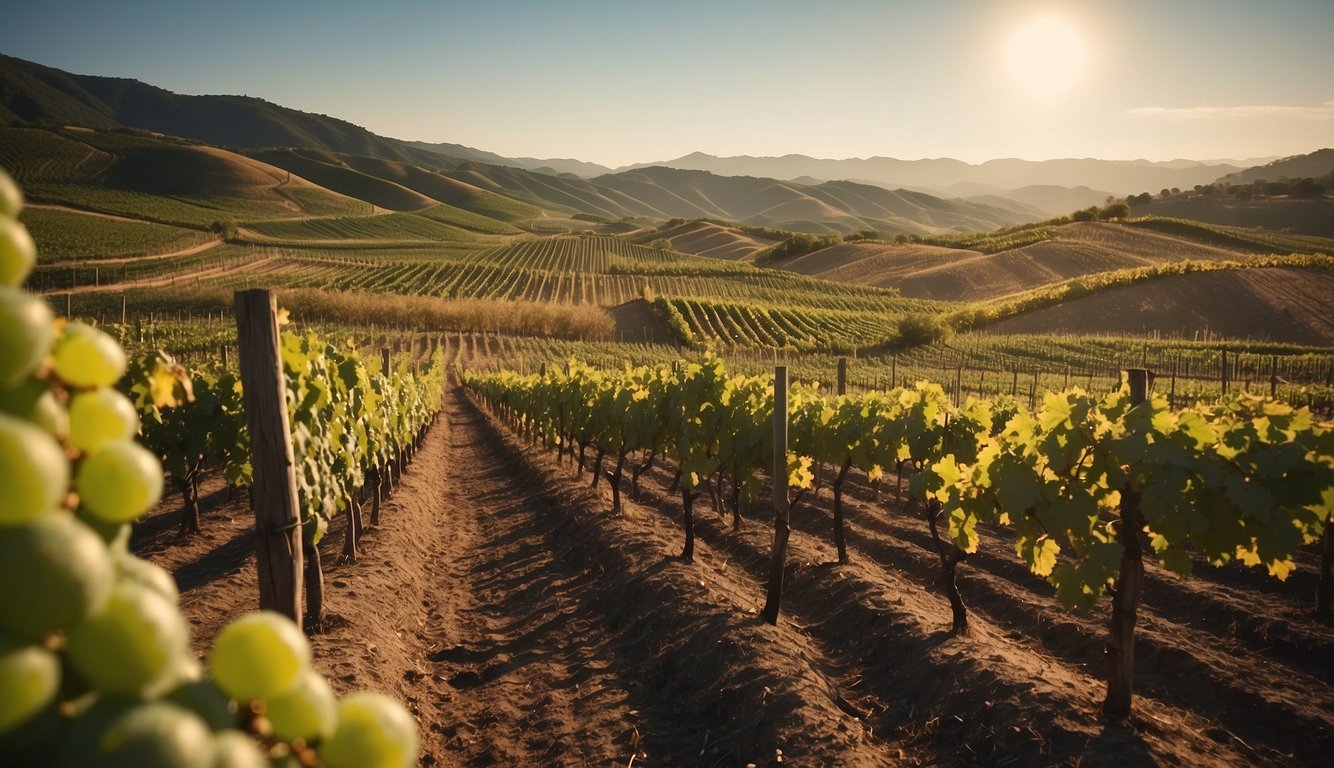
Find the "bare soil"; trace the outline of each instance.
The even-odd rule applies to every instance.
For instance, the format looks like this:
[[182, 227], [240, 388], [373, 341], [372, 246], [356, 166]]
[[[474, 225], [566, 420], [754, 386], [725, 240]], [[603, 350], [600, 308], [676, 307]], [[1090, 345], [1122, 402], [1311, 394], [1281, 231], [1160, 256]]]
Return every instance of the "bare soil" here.
[[[972, 634], [951, 637], [949, 605], [934, 587], [937, 566], [929, 534], [889, 485], [878, 494], [858, 475], [849, 482], [850, 564], [837, 565], [830, 543], [829, 490], [807, 498], [796, 508], [782, 615], [776, 628], [759, 620], [772, 533], [766, 506], [749, 507], [739, 533], [702, 498], [696, 504], [699, 537], [693, 565], [681, 562], [680, 498], [667, 493], [671, 470], [660, 467], [644, 476], [641, 498], [613, 516], [606, 483], [589, 490], [590, 477], [515, 438], [451, 383], [444, 411], [353, 563], [338, 563], [342, 520], [321, 546], [326, 569], [326, 621], [313, 639], [317, 666], [339, 691], [377, 687], [401, 698], [421, 722], [423, 765], [811, 766], [970, 765], [1318, 765], [1334, 751], [1334, 643], [1330, 628], [1309, 618], [1306, 603], [1313, 586], [1311, 557], [1304, 555], [1297, 575], [1283, 585], [1246, 570], [1201, 568], [1195, 580], [1181, 583], [1150, 567], [1138, 647], [1137, 712], [1126, 724], [1100, 718], [1103, 612], [1081, 617], [1059, 609], [1046, 583], [1027, 574], [1000, 530], [961, 569], [960, 586], [972, 612]], [[214, 480], [205, 485], [204, 533], [181, 541], [174, 533], [177, 499], [166, 501], [137, 531], [136, 550], [175, 571], [201, 654], [218, 628], [257, 602], [250, 513]]]
[[639, 342], [659, 344], [673, 344], [675, 340], [670, 329], [648, 301], [641, 299], [634, 299], [607, 309], [615, 324], [615, 338], [629, 342]]

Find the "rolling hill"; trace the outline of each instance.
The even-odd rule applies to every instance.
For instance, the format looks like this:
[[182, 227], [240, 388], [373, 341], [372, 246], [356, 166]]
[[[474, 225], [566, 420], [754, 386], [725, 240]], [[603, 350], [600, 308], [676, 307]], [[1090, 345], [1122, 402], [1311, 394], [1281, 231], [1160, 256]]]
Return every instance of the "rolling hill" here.
[[652, 168], [605, 175], [588, 180], [472, 161], [458, 161], [439, 171], [370, 158], [295, 150], [261, 150], [250, 154], [343, 192], [367, 199], [370, 177], [392, 185], [398, 191], [377, 204], [397, 210], [411, 210], [414, 201], [397, 197], [405, 190], [516, 223], [539, 220], [552, 224], [560, 218], [581, 215], [605, 222], [628, 218], [711, 218], [803, 232], [846, 234], [870, 229], [887, 234], [988, 230], [1043, 218], [1037, 210], [942, 198], [905, 190], [893, 191], [852, 182], [827, 182], [810, 186], [764, 178], [720, 176], [705, 172]]
[[[841, 282], [898, 289], [905, 297], [954, 301], [983, 301], [1031, 290], [1083, 275], [1178, 261], [1210, 261], [1233, 260], [1273, 250], [1261, 242], [1234, 241], [1206, 228], [1159, 229], [1148, 226], [1082, 221], [1054, 228], [1052, 238], [994, 253], [909, 243], [845, 243], [773, 265], [807, 275]], [[1334, 252], [1334, 241], [1316, 242], [1304, 250]]]
[[709, 172], [652, 167], [593, 178], [592, 184], [638, 202], [640, 215], [654, 215], [664, 218], [716, 218], [801, 232], [847, 234], [871, 229], [885, 234], [991, 230], [1003, 226], [1034, 221], [1042, 216], [978, 202], [945, 199], [906, 190], [889, 191], [876, 186], [843, 181], [806, 185], [773, 179], [742, 176], [720, 176]]
[[744, 232], [737, 228], [714, 222], [699, 220], [692, 220], [651, 230], [636, 237], [635, 242], [648, 245], [660, 239], [668, 241], [671, 250], [711, 258], [730, 260], [747, 260], [757, 252], [774, 244], [775, 240]]
[[434, 162], [439, 155], [414, 149], [397, 140], [384, 138], [344, 120], [282, 107], [258, 98], [239, 96], [184, 96], [136, 80], [73, 74], [8, 56], [0, 56], [0, 119], [7, 123], [38, 123], [103, 128], [129, 127], [181, 136], [216, 145], [241, 148], [289, 146], [366, 155], [425, 163]]
[[1239, 199], [1228, 196], [1189, 195], [1164, 200], [1158, 199], [1130, 204], [1132, 213], [1137, 216], [1147, 215], [1179, 218], [1214, 224], [1239, 227], [1259, 227], [1276, 231], [1285, 231], [1322, 237], [1334, 237], [1334, 198], [1327, 195], [1317, 199], [1302, 199], [1283, 197], [1252, 199]]
[[1231, 173], [1220, 178], [1216, 181], [1234, 184], [1252, 183], [1258, 180], [1275, 181], [1282, 179], [1317, 178], [1334, 173], [1334, 148], [1324, 148], [1311, 153], [1283, 158], [1261, 166], [1254, 167]]
[[29, 199], [167, 223], [201, 227], [222, 218], [263, 219], [342, 215], [368, 212], [368, 207], [363, 201], [329, 190], [259, 160], [211, 147], [166, 138], [82, 129], [0, 128], [0, 163], [22, 184]]
[[941, 191], [924, 190], [939, 196], [964, 198], [970, 200], [998, 204], [997, 199], [1021, 204], [1052, 217], [1096, 205], [1103, 205], [1108, 197], [1115, 197], [1110, 192], [1082, 186], [1070, 187], [1047, 184], [1030, 185], [1013, 189], [1006, 189], [977, 184], [958, 184]]
[[1284, 268], [1260, 268], [1168, 276], [1134, 285], [1102, 291], [1064, 304], [1028, 312], [992, 325], [988, 331], [999, 334], [1032, 333], [1160, 335], [1187, 338], [1203, 333], [1220, 338], [1273, 341], [1325, 347], [1334, 346], [1334, 313], [1329, 312], [1334, 291], [1334, 274], [1327, 270]]

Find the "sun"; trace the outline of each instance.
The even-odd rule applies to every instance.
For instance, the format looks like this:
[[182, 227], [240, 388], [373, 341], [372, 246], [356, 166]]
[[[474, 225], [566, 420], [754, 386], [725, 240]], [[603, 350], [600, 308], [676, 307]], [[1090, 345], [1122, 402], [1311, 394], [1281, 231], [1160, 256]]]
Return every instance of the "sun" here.
[[1052, 98], [1069, 91], [1078, 81], [1085, 64], [1085, 46], [1077, 29], [1062, 18], [1048, 15], [1035, 18], [1018, 27], [1010, 39], [1006, 52], [1008, 68], [1012, 79], [1019, 88], [1032, 96], [1040, 98]]

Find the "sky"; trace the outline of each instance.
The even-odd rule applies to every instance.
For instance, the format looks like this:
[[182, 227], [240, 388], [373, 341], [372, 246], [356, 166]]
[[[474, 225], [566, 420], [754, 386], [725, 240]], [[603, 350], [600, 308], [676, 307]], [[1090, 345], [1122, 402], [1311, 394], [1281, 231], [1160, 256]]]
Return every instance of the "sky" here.
[[462, 144], [508, 156], [579, 158], [613, 167], [675, 158], [696, 151], [723, 156], [803, 154], [818, 157], [954, 157], [973, 163], [995, 158], [1244, 159], [1305, 153], [1334, 143], [1334, 0], [822, 0], [720, 0], [410, 1], [278, 0], [215, 2], [8, 0], [0, 5], [0, 52], [76, 73], [134, 78], [185, 94], [245, 94], [293, 108], [340, 117], [388, 137]]

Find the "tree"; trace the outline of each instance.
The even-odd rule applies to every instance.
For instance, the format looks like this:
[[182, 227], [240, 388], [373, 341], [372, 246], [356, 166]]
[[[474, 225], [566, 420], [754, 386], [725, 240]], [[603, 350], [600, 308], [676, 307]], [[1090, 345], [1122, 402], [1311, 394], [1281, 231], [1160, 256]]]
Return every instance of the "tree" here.
[[1129, 206], [1124, 202], [1114, 202], [1104, 207], [1098, 214], [1099, 219], [1106, 221], [1128, 217], [1130, 212]]
[[1309, 178], [1304, 178], [1297, 181], [1292, 185], [1291, 192], [1292, 195], [1303, 198], [1317, 198], [1325, 195], [1325, 188], [1313, 179]]
[[233, 219], [229, 217], [225, 219], [214, 220], [210, 225], [209, 230], [212, 232], [221, 236], [223, 240], [231, 240], [235, 238], [237, 234], [237, 222]]
[[941, 316], [922, 313], [911, 313], [903, 316], [895, 322], [896, 335], [890, 342], [890, 346], [901, 349], [948, 340], [953, 330], [947, 321]]

